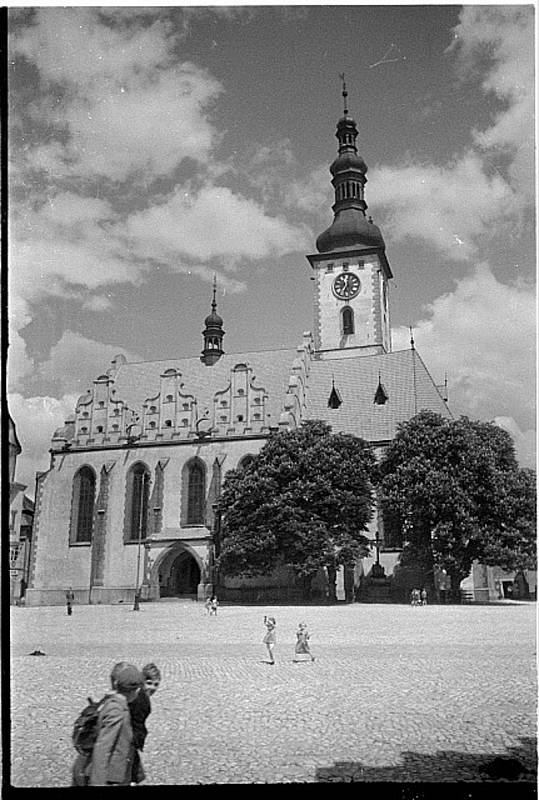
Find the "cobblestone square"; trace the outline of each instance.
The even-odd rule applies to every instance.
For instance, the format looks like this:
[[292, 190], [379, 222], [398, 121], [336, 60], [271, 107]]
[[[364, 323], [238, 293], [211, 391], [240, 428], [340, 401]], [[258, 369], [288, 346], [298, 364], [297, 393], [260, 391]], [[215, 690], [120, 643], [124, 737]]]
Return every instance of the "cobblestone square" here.
[[[487, 769], [496, 757], [517, 759], [525, 769], [508, 776], [510, 780], [533, 781], [536, 770], [536, 720], [535, 603], [509, 603], [492, 606], [439, 606], [353, 605], [296, 607], [220, 606], [217, 617], [207, 616], [201, 603], [173, 600], [143, 605], [138, 613], [129, 606], [76, 606], [70, 618], [63, 607], [11, 608], [11, 783], [18, 787], [69, 786], [74, 752], [70, 739], [73, 722], [89, 695], [100, 697], [108, 687], [110, 668], [115, 661], [156, 662], [163, 674], [162, 686], [153, 699], [143, 760], [148, 784], [228, 784], [352, 781], [436, 782], [493, 780]], [[302, 619], [308, 623], [315, 662], [293, 663], [295, 632]], [[270, 667], [262, 640], [264, 613], [273, 614], [277, 621], [276, 665]], [[43, 657], [28, 655], [37, 648], [46, 653]]]

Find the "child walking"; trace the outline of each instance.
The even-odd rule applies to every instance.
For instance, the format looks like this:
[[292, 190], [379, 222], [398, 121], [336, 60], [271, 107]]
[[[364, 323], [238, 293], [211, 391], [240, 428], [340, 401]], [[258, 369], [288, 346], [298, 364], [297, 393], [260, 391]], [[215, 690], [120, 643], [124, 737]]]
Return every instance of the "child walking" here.
[[210, 604], [209, 613], [210, 617], [212, 615], [217, 616], [217, 611], [219, 603], [218, 602], [217, 598], [214, 594], [210, 600]]
[[269, 663], [273, 665], [275, 663], [274, 656], [273, 652], [276, 641], [276, 633], [275, 635], [276, 622], [274, 617], [270, 617], [264, 616], [264, 623], [267, 630], [265, 635], [263, 641], [266, 645], [270, 659]]
[[295, 647], [295, 655], [294, 662], [301, 661], [296, 656], [305, 654], [309, 656], [313, 663], [315, 659], [310, 650], [309, 641], [310, 635], [305, 622], [299, 622], [298, 630], [296, 634], [297, 640]]
[[129, 703], [135, 699], [144, 681], [143, 676], [135, 666], [128, 664], [116, 668], [110, 676], [114, 689], [106, 698], [100, 709], [98, 719], [98, 730], [89, 768], [89, 786], [117, 785], [129, 785], [131, 778], [133, 762], [135, 757], [135, 750]]
[[157, 666], [153, 663], [148, 663], [142, 669], [142, 674], [144, 681], [141, 691], [137, 695], [129, 704], [133, 734], [133, 741], [135, 749], [135, 756], [133, 762], [131, 776], [131, 785], [141, 783], [145, 777], [140, 754], [144, 747], [145, 740], [148, 733], [145, 722], [151, 711], [150, 697], [158, 690], [161, 680], [161, 674]]

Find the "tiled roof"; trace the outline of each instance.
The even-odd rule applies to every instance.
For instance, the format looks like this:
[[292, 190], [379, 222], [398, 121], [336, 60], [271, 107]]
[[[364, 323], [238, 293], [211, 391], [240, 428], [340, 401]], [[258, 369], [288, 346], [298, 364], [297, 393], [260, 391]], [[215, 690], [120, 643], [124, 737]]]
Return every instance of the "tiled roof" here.
[[238, 364], [244, 363], [252, 368], [255, 386], [264, 388], [268, 396], [267, 408], [271, 416], [271, 424], [277, 425], [290, 378], [292, 364], [298, 353], [293, 349], [259, 351], [223, 355], [214, 366], [207, 366], [195, 357], [147, 362], [134, 362], [121, 365], [114, 378], [115, 397], [125, 402], [132, 410], [139, 410], [147, 398], [154, 397], [160, 390], [160, 377], [166, 369], [176, 368], [181, 374], [182, 392], [188, 395], [194, 395], [201, 410], [206, 406], [211, 409], [215, 393], [224, 390], [230, 382], [230, 372]]
[[[426, 367], [416, 351], [406, 350], [387, 354], [312, 361], [309, 373], [307, 395], [307, 418], [327, 420], [335, 433], [342, 431], [356, 435], [373, 442], [393, 439], [397, 424], [410, 418], [423, 409], [428, 409], [447, 417], [452, 415], [436, 387]], [[380, 378], [389, 398], [384, 405], [378, 405], [373, 402]], [[343, 403], [337, 409], [328, 408], [328, 401], [332, 388], [333, 381]]]

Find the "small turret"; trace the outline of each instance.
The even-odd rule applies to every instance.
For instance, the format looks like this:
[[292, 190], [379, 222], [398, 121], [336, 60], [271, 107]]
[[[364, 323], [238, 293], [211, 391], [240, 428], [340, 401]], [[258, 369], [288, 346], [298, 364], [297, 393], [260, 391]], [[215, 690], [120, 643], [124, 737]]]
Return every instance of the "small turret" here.
[[210, 366], [214, 365], [224, 353], [222, 347], [224, 334], [222, 318], [217, 314], [216, 291], [217, 285], [215, 276], [214, 275], [213, 288], [212, 310], [205, 320], [205, 328], [203, 332], [204, 340], [204, 348], [200, 356], [201, 360], [205, 365]]

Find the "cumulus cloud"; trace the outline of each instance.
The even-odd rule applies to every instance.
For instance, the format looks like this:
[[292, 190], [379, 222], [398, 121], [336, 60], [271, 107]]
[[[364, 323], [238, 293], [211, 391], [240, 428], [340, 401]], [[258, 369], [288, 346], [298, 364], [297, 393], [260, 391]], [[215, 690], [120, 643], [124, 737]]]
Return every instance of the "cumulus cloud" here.
[[[425, 309], [425, 317], [414, 326], [414, 339], [419, 353], [427, 365], [436, 383], [441, 384], [445, 372], [448, 376], [450, 409], [455, 413], [483, 419], [512, 419], [512, 431], [520, 431], [515, 440], [522, 456], [528, 460], [534, 446], [535, 394], [535, 294], [531, 287], [519, 284], [506, 285], [497, 280], [486, 265], [481, 265], [469, 276], [457, 282], [455, 290], [438, 298]], [[393, 333], [393, 349], [409, 348], [409, 332], [407, 328], [397, 328]]]
[[142, 360], [138, 354], [127, 351], [122, 346], [106, 344], [87, 338], [67, 329], [62, 335], [59, 341], [51, 348], [48, 358], [40, 364], [35, 373], [35, 380], [39, 382], [46, 381], [55, 386], [57, 396], [78, 393], [78, 395], [85, 393], [86, 389], [91, 387], [93, 380], [107, 371], [114, 356], [122, 352], [130, 362]]
[[454, 41], [448, 50], [456, 52], [462, 80], [466, 80], [470, 73], [475, 75], [486, 57], [489, 62], [489, 68], [484, 74], [482, 86], [486, 93], [491, 93], [504, 102], [506, 107], [497, 113], [491, 126], [484, 130], [475, 130], [475, 141], [482, 149], [507, 150], [511, 158], [509, 173], [512, 185], [525, 195], [528, 202], [533, 201], [534, 195], [533, 149], [534, 145], [532, 133], [535, 101], [534, 76], [534, 9], [530, 6], [466, 6], [461, 10], [459, 23], [454, 30]]
[[8, 396], [8, 403], [11, 416], [15, 423], [22, 450], [21, 454], [18, 458], [15, 479], [27, 485], [28, 489], [27, 493], [33, 496], [35, 484], [35, 471], [46, 471], [49, 467], [49, 456], [48, 451], [51, 445], [51, 439], [55, 430], [63, 424], [69, 415], [73, 414], [78, 395], [66, 395], [60, 398], [45, 396], [31, 397], [27, 398], [19, 393], [13, 393]]
[[175, 192], [162, 204], [132, 215], [126, 223], [126, 232], [139, 256], [167, 259], [179, 254], [203, 260], [225, 258], [228, 262], [243, 258], [259, 258], [274, 253], [280, 255], [289, 251], [301, 249], [307, 245], [308, 239], [303, 231], [291, 225], [281, 218], [268, 216], [262, 206], [236, 194], [228, 188], [206, 185], [196, 194], [180, 189]]
[[425, 241], [446, 255], [456, 260], [469, 259], [474, 252], [477, 240], [489, 233], [494, 219], [504, 216], [517, 202], [512, 190], [499, 174], [488, 176], [479, 157], [470, 151], [465, 157], [456, 161], [454, 165], [442, 167], [411, 164], [403, 168], [382, 167], [377, 172], [370, 195], [372, 203], [375, 207], [386, 211], [383, 230], [389, 240], [401, 240], [409, 237]]

